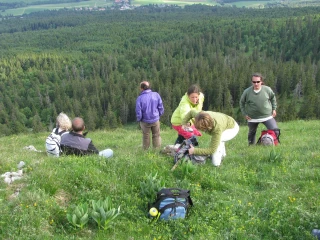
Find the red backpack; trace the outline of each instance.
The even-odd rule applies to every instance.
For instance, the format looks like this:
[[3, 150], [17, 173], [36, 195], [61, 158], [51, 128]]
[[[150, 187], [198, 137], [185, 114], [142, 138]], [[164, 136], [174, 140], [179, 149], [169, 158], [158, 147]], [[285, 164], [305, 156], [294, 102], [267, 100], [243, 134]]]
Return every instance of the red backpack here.
[[269, 130], [264, 130], [262, 131], [259, 139], [258, 140], [257, 144], [264, 145], [264, 146], [277, 145], [280, 143], [279, 137], [280, 135], [280, 129], [267, 129]]

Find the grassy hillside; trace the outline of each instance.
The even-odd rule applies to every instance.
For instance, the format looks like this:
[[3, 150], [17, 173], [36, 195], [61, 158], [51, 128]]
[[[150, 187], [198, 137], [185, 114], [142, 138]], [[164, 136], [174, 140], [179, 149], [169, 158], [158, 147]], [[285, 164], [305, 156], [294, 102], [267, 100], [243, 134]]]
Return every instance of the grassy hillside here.
[[[154, 150], [143, 152], [141, 148], [141, 133], [134, 125], [112, 131], [102, 131], [92, 132], [88, 135], [99, 149], [109, 147], [114, 150], [114, 157], [105, 161], [97, 156], [85, 157], [63, 157], [56, 159], [47, 157], [44, 152], [44, 144], [47, 133], [32, 135], [17, 135], [0, 138], [0, 173], [17, 170], [17, 164], [21, 161], [25, 162], [23, 178], [14, 182], [10, 185], [5, 184], [2, 177], [0, 184], [0, 239], [7, 239], [313, 239], [310, 233], [312, 229], [320, 227], [320, 151], [318, 145], [320, 121], [297, 121], [278, 124], [282, 131], [280, 139], [282, 144], [274, 148], [254, 146], [248, 148], [246, 139], [247, 127], [242, 126], [237, 137], [226, 144], [227, 156], [219, 168], [213, 167], [210, 162], [196, 167], [192, 173], [187, 173], [185, 165], [180, 165], [174, 172], [170, 171], [173, 164], [173, 159]], [[147, 217], [147, 202], [154, 200], [141, 192], [140, 183], [150, 183], [147, 179], [149, 174], [158, 176], [151, 183], [164, 182], [166, 187], [178, 187], [191, 190], [191, 194], [194, 204], [187, 219], [179, 221], [152, 223]], [[107, 198], [111, 198], [115, 208], [120, 207], [121, 215], [111, 223], [110, 228], [106, 230], [99, 229], [96, 223], [91, 219], [82, 229], [73, 227], [67, 220], [66, 215], [74, 212], [76, 206]], [[163, 146], [174, 143], [176, 135], [172, 129], [162, 127]], [[27, 151], [22, 148], [31, 144], [43, 152]], [[199, 137], [200, 146], [205, 146], [208, 140], [208, 136]]]

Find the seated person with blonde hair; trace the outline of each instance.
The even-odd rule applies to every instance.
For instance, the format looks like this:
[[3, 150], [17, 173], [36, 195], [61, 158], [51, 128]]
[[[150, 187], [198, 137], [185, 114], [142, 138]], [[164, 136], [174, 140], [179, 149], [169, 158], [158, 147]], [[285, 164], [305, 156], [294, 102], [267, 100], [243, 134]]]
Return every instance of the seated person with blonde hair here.
[[60, 146], [61, 138], [62, 135], [68, 133], [72, 126], [71, 121], [67, 115], [62, 112], [57, 116], [56, 121], [56, 126], [46, 140], [46, 151], [48, 155], [48, 156], [59, 157], [61, 150]]
[[209, 148], [194, 148], [192, 145], [189, 150], [189, 154], [192, 155], [193, 154], [195, 158], [200, 157], [206, 157], [211, 155], [212, 164], [215, 166], [220, 166], [222, 160], [226, 155], [225, 142], [230, 140], [234, 138], [237, 134], [239, 130], [239, 127], [236, 121], [231, 117], [225, 114], [217, 112], [207, 111], [203, 111], [199, 112], [194, 110], [191, 110], [182, 121], [182, 125], [186, 127], [186, 125], [190, 119], [194, 118], [195, 122], [194, 124], [197, 129], [211, 135], [211, 140]]
[[72, 127], [73, 131], [63, 135], [61, 139], [61, 144], [62, 152], [67, 155], [75, 155], [80, 156], [94, 154], [98, 154], [101, 156], [108, 158], [113, 156], [113, 151], [110, 149], [106, 149], [102, 151], [98, 152], [100, 151], [93, 145], [91, 138], [85, 138], [83, 132], [85, 129], [84, 119], [77, 117], [73, 119], [72, 123]]

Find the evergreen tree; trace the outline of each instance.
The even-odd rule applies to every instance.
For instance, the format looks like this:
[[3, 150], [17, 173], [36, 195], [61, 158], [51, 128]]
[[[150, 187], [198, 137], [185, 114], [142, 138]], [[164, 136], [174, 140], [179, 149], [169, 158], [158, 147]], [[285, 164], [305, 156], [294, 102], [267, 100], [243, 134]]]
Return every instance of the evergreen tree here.
[[109, 128], [116, 128], [118, 125], [117, 119], [115, 114], [112, 110], [111, 105], [108, 105], [108, 109], [107, 111], [106, 118], [108, 125]]
[[34, 117], [33, 115], [32, 124], [32, 129], [34, 133], [36, 133], [44, 131], [46, 129], [43, 126], [42, 121], [41, 123], [41, 119], [37, 113]]

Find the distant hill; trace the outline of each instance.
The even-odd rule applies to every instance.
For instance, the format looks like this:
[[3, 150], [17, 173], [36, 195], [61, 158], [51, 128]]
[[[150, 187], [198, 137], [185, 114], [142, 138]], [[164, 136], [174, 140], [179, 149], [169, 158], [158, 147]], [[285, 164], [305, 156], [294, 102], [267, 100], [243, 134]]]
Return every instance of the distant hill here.
[[133, 7], [152, 4], [161, 5], [172, 5], [181, 6], [197, 4], [201, 4], [215, 6], [246, 8], [259, 8], [292, 7], [320, 6], [320, 1], [316, 0], [248, 0], [244, 1], [240, 0], [185, 0], [178, 1], [174, 0], [152, 0], [148, 1], [142, 0], [95, 0], [97, 1], [89, 0], [85, 1], [77, 0], [19, 0], [15, 1], [7, 0], [0, 0], [0, 12], [2, 16], [18, 16], [35, 12], [47, 10], [73, 9], [91, 11], [95, 10], [99, 11], [103, 8], [118, 8], [121, 10], [133, 9], [128, 7], [121, 8], [122, 5], [128, 5]]

